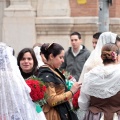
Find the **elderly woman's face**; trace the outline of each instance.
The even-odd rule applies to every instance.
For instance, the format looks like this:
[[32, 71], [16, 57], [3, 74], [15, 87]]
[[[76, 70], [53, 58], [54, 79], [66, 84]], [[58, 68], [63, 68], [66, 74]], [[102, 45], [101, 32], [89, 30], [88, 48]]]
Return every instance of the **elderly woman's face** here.
[[34, 64], [34, 62], [31, 54], [29, 53], [31, 52], [26, 52], [23, 56], [23, 57], [20, 61], [20, 66], [23, 72], [28, 73], [32, 71]]

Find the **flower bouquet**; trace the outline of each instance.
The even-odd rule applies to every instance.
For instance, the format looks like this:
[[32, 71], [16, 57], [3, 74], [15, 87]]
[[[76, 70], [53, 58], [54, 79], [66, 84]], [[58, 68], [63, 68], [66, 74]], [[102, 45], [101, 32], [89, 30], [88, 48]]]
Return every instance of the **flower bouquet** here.
[[63, 70], [62, 69], [62, 74], [65, 76], [66, 80], [70, 80], [71, 81], [76, 82], [76, 80], [70, 73], [70, 72]]
[[27, 85], [31, 88], [31, 90], [30, 95], [32, 99], [32, 101], [36, 103], [36, 109], [37, 113], [39, 110], [40, 112], [39, 105], [42, 106], [46, 103], [46, 99], [45, 101], [46, 97], [46, 87], [44, 83], [39, 79], [41, 78], [32, 77], [26, 80]]
[[76, 82], [75, 78], [68, 72], [64, 70], [62, 70], [62, 74], [65, 76], [66, 84], [67, 87], [69, 91], [73, 85], [74, 82]]
[[80, 90], [78, 90], [73, 96], [72, 103], [74, 111], [75, 110], [79, 109], [78, 102], [78, 98], [80, 95]]

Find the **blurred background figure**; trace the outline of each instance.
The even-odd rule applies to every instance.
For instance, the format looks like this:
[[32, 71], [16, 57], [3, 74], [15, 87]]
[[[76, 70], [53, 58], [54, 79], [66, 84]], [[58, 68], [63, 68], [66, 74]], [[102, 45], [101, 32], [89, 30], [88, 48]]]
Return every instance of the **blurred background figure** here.
[[101, 35], [102, 32], [98, 32], [94, 34], [93, 35], [92, 43], [93, 45], [94, 50], [96, 46], [96, 45], [100, 35]]
[[116, 44], [119, 48], [118, 61], [119, 64], [120, 62], [120, 38], [117, 34], [116, 40]]
[[25, 48], [21, 50], [18, 54], [17, 59], [18, 65], [20, 69], [22, 75], [24, 79], [26, 79], [32, 76], [32, 75], [36, 75], [37, 73], [38, 66], [38, 62], [34, 52], [32, 48]]
[[60, 68], [60, 70], [64, 70], [63, 69], [69, 72], [70, 72], [70, 73], [76, 80], [77, 82], [82, 71], [83, 66], [85, 62], [89, 56], [90, 55], [90, 51], [88, 51], [86, 47], [83, 45], [82, 44], [81, 34], [77, 32], [73, 32], [70, 36], [71, 43], [72, 47], [69, 48], [67, 52], [66, 52], [64, 57], [64, 61]]
[[119, 48], [120, 50], [120, 37], [118, 35], [116, 38], [116, 44]]
[[41, 53], [41, 48], [42, 44], [38, 43], [36, 43], [33, 47], [33, 49], [35, 53], [38, 63], [38, 68], [43, 65], [44, 65], [44, 64]]
[[12, 48], [11, 49], [14, 57], [15, 53], [15, 50], [10, 46], [8, 46]]

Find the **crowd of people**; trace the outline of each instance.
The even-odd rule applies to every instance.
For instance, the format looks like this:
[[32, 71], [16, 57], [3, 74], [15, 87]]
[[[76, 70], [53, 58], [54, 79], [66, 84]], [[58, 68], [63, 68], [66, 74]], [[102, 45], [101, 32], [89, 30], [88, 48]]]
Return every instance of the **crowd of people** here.
[[[120, 95], [120, 80], [119, 76], [120, 68], [120, 57], [119, 53], [120, 43], [120, 39], [117, 34], [110, 32], [98, 32], [93, 35], [93, 42], [92, 40], [94, 50], [91, 53], [82, 43], [81, 33], [74, 32], [70, 35], [71, 47], [66, 52], [60, 44], [56, 43], [45, 43], [43, 44], [37, 43], [31, 48], [24, 48], [18, 53], [17, 58], [14, 55], [14, 49], [4, 43], [0, 42], [0, 120], [120, 120], [120, 103], [119, 99]], [[39, 106], [40, 111], [38, 113], [37, 103], [32, 99], [30, 94], [32, 90], [26, 83], [26, 81], [33, 77], [39, 78], [45, 84], [46, 88], [45, 92], [47, 97], [45, 99], [46, 103]], [[74, 96], [79, 90], [80, 93], [77, 99], [77, 103], [79, 108], [76, 110], [73, 109], [72, 100]], [[74, 81], [69, 81], [69, 90], [66, 82], [68, 79], [63, 71], [65, 71], [71, 76], [76, 80]]]

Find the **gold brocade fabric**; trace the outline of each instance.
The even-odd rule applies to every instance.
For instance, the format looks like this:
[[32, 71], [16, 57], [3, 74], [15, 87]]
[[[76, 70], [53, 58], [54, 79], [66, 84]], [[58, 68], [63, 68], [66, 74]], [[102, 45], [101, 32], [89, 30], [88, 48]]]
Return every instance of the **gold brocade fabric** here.
[[[46, 103], [43, 107], [43, 110], [47, 119], [48, 120], [61, 120], [60, 116], [60, 112], [59, 114], [58, 112], [55, 108], [58, 106], [56, 105], [62, 105], [62, 103], [68, 103], [68, 101], [72, 98], [72, 94], [71, 91], [66, 91], [65, 88], [64, 80], [60, 74], [56, 71], [52, 69], [47, 66], [43, 66], [40, 70], [41, 70], [40, 73], [39, 77], [42, 78], [45, 83], [47, 88], [46, 92], [47, 98], [47, 105]], [[66, 120], [67, 120], [68, 114], [64, 114], [66, 115]]]

